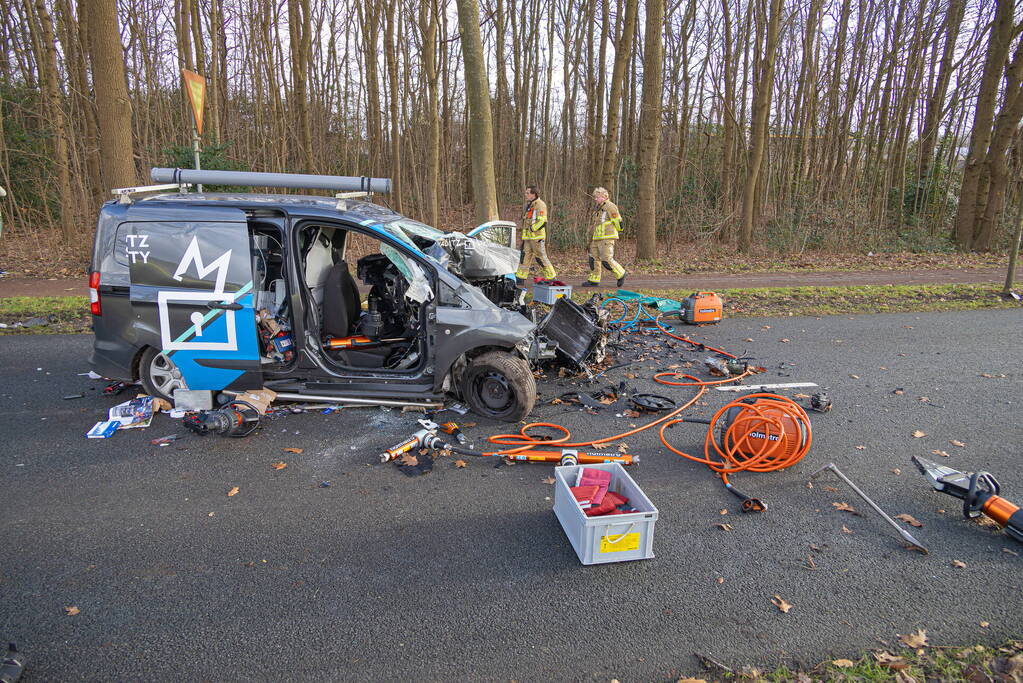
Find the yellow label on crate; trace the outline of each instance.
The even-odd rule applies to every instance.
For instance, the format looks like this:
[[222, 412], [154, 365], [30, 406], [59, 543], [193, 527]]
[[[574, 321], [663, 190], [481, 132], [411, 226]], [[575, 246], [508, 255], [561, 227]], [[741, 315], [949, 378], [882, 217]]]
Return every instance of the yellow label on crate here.
[[601, 536], [600, 553], [606, 553], [632, 551], [638, 550], [641, 534], [637, 532], [627, 534], [623, 537], [619, 535], [605, 536]]

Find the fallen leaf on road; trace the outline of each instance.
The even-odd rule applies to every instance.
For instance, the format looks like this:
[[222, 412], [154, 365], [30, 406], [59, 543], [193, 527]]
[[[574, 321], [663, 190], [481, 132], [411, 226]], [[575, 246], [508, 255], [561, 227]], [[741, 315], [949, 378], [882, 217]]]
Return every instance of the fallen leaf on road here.
[[472, 428], [477, 426], [477, 422], [464, 422], [466, 423], [462, 423], [462, 429], [467, 429]]
[[752, 338], [745, 338], [744, 341], [747, 342], [752, 342], [755, 340]]
[[974, 522], [980, 526], [987, 528], [1000, 529], [1002, 525], [1000, 525], [992, 519], [986, 516], [982, 515], [975, 518], [972, 518]]
[[638, 418], [641, 414], [637, 411], [631, 409], [627, 409], [623, 411], [623, 416], [630, 418]]
[[624, 377], [627, 379], [636, 379], [637, 376], [633, 373], [624, 373]]
[[822, 487], [824, 491], [830, 492], [837, 493], [838, 489], [834, 487], [826, 485]]
[[1010, 554], [1014, 556], [1019, 556], [1019, 553], [1008, 548], [1003, 547], [1002, 552], [1005, 553]]
[[770, 325], [769, 325], [763, 325], [761, 329], [767, 330], [772, 328], [771, 327]]
[[715, 525], [725, 531], [729, 531], [733, 530], [733, 526], [731, 524], [725, 523], [719, 523]]
[[803, 393], [796, 393], [795, 395], [794, 393], [794, 398], [802, 399], [809, 398], [810, 398], [810, 395]]
[[931, 453], [935, 455], [939, 455], [945, 457], [951, 457], [950, 454], [943, 450], [932, 450]]
[[727, 515], [728, 513], [728, 509], [726, 508], [722, 509], [719, 512], [720, 515]]
[[460, 459], [454, 460], [454, 464], [456, 468], [464, 468], [468, 465], [467, 464], [464, 460]]
[[898, 639], [906, 646], [915, 649], [925, 647], [928, 643], [927, 632], [923, 629], [918, 629], [916, 633], [902, 635], [898, 635]]
[[919, 521], [912, 516], [904, 513], [902, 514], [895, 515], [895, 518], [906, 522], [912, 526], [918, 528], [924, 526]]
[[893, 655], [885, 651], [884, 651], [874, 653], [874, 657], [881, 666], [891, 669], [900, 670], [907, 668], [909, 666], [909, 662], [904, 657]]
[[399, 462], [403, 465], [410, 466], [418, 466], [418, 457], [414, 455], [410, 454], [404, 454], [399, 458]]
[[967, 445], [959, 440], [953, 439], [949, 441], [950, 444], [959, 447], [964, 447]]
[[559, 405], [563, 403], [562, 399], [556, 397], [550, 401], [550, 405]]
[[912, 676], [908, 674], [904, 671], [896, 671], [895, 683], [917, 683], [917, 680]]
[[866, 446], [862, 445], [857, 445], [855, 448], [858, 450], [866, 450]]
[[546, 484], [554, 484], [556, 480], [554, 479], [556, 478], [550, 476], [543, 479], [542, 482]]
[[920, 430], [915, 430], [911, 435], [915, 438], [921, 438], [927, 435], [926, 434], [926, 433]]
[[619, 452], [624, 454], [628, 452], [628, 448], [629, 448], [628, 444], [624, 443], [623, 443], [618, 446], [618, 450]]
[[271, 463], [271, 467], [275, 470], [281, 470], [287, 467], [287, 463], [281, 461]]
[[835, 666], [842, 668], [849, 668], [854, 666], [854, 664], [851, 660], [847, 659], [837, 659], [830, 662]]
[[922, 397], [919, 397], [919, 401], [924, 402], [928, 402], [930, 401], [929, 397], [924, 396], [920, 396]]
[[849, 377], [853, 379], [859, 379], [859, 376], [854, 374], [850, 374]]
[[985, 621], [982, 621], [978, 623], [983, 628], [987, 628], [990, 626], [989, 622]]
[[782, 613], [787, 613], [791, 610], [793, 606], [778, 595], [776, 593], [771, 601]]
[[844, 502], [833, 502], [832, 504], [837, 510], [842, 511], [848, 512], [854, 514], [860, 514], [852, 506]]
[[905, 391], [902, 389], [895, 389], [893, 392], [894, 395], [904, 395]]
[[76, 606], [65, 606], [64, 609], [67, 615], [70, 616], [78, 615], [80, 613], [80, 609]]
[[236, 486], [232, 488], [231, 488], [227, 494], [228, 497], [232, 497], [239, 493], [240, 488]]
[[679, 679], [678, 683], [707, 683], [706, 679], [694, 678], [683, 678]]
[[956, 568], [965, 569], [967, 565], [965, 564], [967, 563], [960, 561], [962, 560], [953, 560], [951, 564]]
[[296, 454], [300, 454], [302, 453], [304, 449], [300, 448], [288, 447], [290, 448], [284, 448], [283, 451], [286, 452]]
[[790, 342], [790, 339], [787, 338], [783, 338], [779, 340], [781, 341], [779, 342], [786, 343]]
[[852, 534], [853, 532], [845, 526], [843, 525], [841, 530], [843, 533]]
[[896, 475], [900, 475], [901, 474], [901, 470], [899, 468], [895, 468], [891, 470], [892, 473]]
[[725, 579], [724, 578], [724, 577], [719, 576], [716, 581], [717, 581], [718, 584], [723, 584]]

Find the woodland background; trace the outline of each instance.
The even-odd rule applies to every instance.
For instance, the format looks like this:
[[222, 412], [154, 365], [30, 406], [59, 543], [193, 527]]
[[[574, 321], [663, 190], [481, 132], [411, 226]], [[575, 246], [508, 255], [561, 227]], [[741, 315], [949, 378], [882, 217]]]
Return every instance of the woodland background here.
[[639, 257], [661, 255], [697, 242], [748, 252], [985, 251], [1007, 247], [1023, 208], [1023, 0], [477, 0], [130, 0], [0, 0], [0, 182], [10, 194], [0, 202], [4, 223], [0, 254], [33, 246], [40, 255], [71, 254], [87, 262], [97, 209], [113, 187], [147, 184], [150, 166], [191, 166], [191, 121], [179, 70], [194, 69], [208, 80], [202, 152], [203, 167], [392, 177], [395, 192], [382, 200], [401, 212], [445, 228], [462, 229], [488, 217], [518, 218], [523, 185], [538, 184], [551, 209], [550, 241], [556, 250], [583, 245], [589, 190], [598, 183], [611, 188]]

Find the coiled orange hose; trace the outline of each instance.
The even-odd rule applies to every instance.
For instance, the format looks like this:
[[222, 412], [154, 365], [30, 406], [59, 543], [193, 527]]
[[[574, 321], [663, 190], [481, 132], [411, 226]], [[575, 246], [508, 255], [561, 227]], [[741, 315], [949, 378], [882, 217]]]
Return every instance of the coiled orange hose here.
[[[799, 462], [808, 453], [812, 440], [811, 422], [804, 409], [789, 398], [769, 393], [758, 393], [728, 403], [718, 410], [711, 419], [706, 435], [703, 458], [688, 454], [671, 445], [665, 435], [665, 430], [685, 420], [675, 419], [662, 423], [659, 433], [663, 446], [682, 457], [706, 465], [720, 476], [725, 485], [729, 486], [728, 474], [745, 471], [768, 472], [787, 468]], [[723, 431], [720, 440], [714, 437], [718, 429], [717, 422], [733, 408], [740, 410]]]

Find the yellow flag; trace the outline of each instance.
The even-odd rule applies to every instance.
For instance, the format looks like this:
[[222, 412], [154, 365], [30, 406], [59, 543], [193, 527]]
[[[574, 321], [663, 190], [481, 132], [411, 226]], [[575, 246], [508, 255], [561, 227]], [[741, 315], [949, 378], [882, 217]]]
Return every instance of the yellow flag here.
[[186, 92], [187, 93], [194, 117], [197, 132], [201, 135], [203, 123], [203, 109], [206, 86], [205, 78], [187, 69], [182, 69], [182, 75], [184, 80]]

